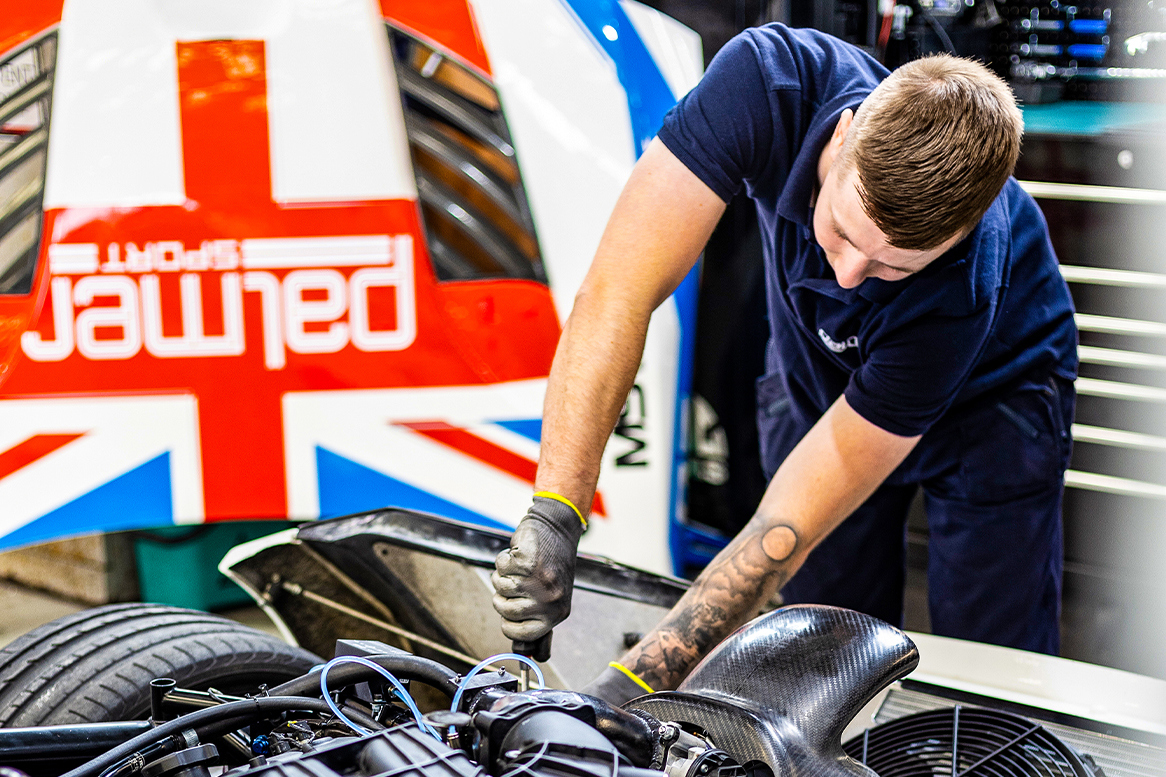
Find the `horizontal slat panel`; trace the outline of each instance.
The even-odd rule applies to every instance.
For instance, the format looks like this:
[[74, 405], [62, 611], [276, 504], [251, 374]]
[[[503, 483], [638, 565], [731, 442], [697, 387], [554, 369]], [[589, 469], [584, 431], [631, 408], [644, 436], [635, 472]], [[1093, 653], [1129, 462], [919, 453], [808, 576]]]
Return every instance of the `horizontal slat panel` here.
[[1153, 273], [1137, 271], [1090, 267], [1061, 264], [1060, 270], [1063, 277], [1070, 282], [1123, 287], [1152, 288], [1166, 288], [1166, 274]]
[[1079, 424], [1072, 424], [1072, 435], [1075, 442], [1084, 442], [1132, 449], [1158, 451], [1166, 451], [1166, 437], [1146, 434], [1111, 428]]
[[1140, 368], [1159, 369], [1166, 369], [1166, 356], [1116, 349], [1103, 348], [1091, 346], [1078, 346], [1078, 353], [1081, 363]]
[[1083, 331], [1088, 331], [1118, 334], [1166, 337], [1166, 324], [1150, 321], [1089, 314], [1077, 314], [1075, 318], [1078, 328]]
[[1129, 383], [1088, 378], [1078, 378], [1076, 382], [1077, 394], [1083, 395], [1140, 401], [1159, 402], [1166, 402], [1166, 389]]
[[1127, 495], [1166, 499], [1166, 486], [1129, 479], [1074, 470], [1068, 470], [1065, 475], [1065, 483], [1067, 487], [1073, 487], [1093, 491], [1122, 495]]
[[1035, 198], [1082, 201], [1106, 203], [1141, 204], [1166, 204], [1166, 191], [1153, 189], [1148, 189], [1049, 182], [1019, 181], [1021, 187]]

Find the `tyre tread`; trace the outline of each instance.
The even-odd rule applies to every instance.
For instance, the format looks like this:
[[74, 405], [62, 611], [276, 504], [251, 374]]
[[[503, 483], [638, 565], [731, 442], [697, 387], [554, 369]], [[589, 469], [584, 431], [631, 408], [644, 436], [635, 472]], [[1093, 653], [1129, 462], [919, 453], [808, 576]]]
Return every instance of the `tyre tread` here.
[[122, 604], [101, 607], [67, 616], [35, 629], [0, 650], [0, 726], [23, 726], [129, 719], [148, 714], [149, 680], [162, 676], [174, 677], [183, 688], [227, 683], [252, 675], [267, 675], [274, 682], [299, 675], [321, 660], [309, 652], [282, 642], [276, 637], [212, 614], [162, 605]]

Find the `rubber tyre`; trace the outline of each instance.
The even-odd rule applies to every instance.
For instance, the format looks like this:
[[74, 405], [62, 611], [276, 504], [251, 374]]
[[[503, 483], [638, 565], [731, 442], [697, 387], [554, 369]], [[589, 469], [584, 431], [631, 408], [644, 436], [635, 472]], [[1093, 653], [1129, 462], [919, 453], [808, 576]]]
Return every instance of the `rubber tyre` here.
[[275, 637], [209, 613], [161, 605], [133, 603], [104, 606], [63, 617], [31, 631], [0, 650], [0, 726], [11, 727], [143, 719], [149, 716], [149, 682], [156, 677], [173, 677], [179, 687], [194, 689], [216, 688], [229, 694], [256, 690], [261, 683], [273, 686], [304, 674], [322, 660], [310, 652], [290, 645]]

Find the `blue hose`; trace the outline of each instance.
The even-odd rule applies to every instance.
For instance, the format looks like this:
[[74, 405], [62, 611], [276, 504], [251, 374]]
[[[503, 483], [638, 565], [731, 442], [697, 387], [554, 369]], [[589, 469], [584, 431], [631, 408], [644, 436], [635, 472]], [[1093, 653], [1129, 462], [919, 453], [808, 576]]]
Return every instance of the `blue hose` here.
[[323, 698], [335, 715], [350, 728], [362, 735], [372, 733], [348, 719], [333, 700], [327, 688], [327, 673], [333, 666], [344, 663], [354, 663], [373, 669], [388, 680], [393, 686], [396, 694], [408, 707], [419, 727], [424, 731], [440, 741], [441, 737], [424, 719], [418, 707], [401, 682], [387, 670], [370, 660], [357, 656], [339, 656], [322, 665], [320, 672], [320, 686]]
[[459, 711], [460, 703], [469, 680], [478, 673], [495, 662], [501, 660], [514, 660], [524, 663], [532, 668], [539, 683], [539, 688], [545, 688], [545, 679], [538, 664], [529, 657], [513, 653], [502, 653], [488, 657], [475, 666], [460, 680], [457, 690], [453, 696], [450, 709], [455, 712]]

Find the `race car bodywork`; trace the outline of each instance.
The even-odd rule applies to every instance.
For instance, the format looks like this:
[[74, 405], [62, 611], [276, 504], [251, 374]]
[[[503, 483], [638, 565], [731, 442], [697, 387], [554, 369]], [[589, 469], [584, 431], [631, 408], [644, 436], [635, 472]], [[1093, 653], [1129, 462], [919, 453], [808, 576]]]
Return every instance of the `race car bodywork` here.
[[[93, 531], [244, 518], [318, 518], [394, 504], [497, 527], [511, 526], [525, 511], [537, 459], [542, 395], [558, 335], [620, 187], [669, 106], [700, 77], [700, 45], [694, 33], [643, 5], [612, 0], [344, 0], [229, 1], [35, 0], [0, 18], [0, 358], [6, 369], [0, 404], [0, 548]], [[668, 531], [683, 503], [683, 413], [691, 363], [695, 278], [688, 279], [653, 319], [642, 368], [608, 450], [587, 547], [659, 572], [670, 569]]]

